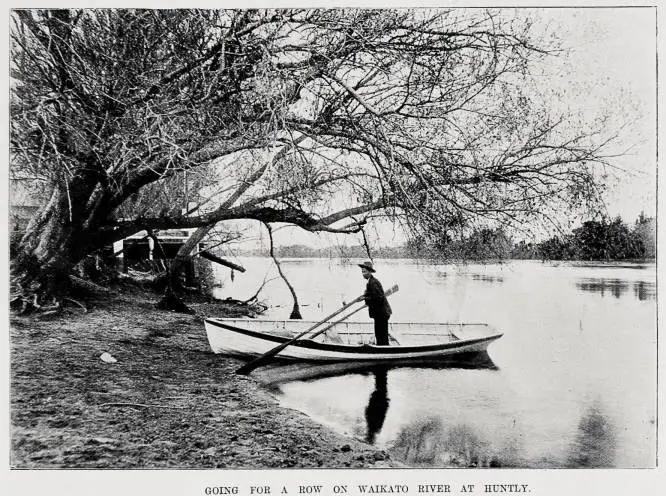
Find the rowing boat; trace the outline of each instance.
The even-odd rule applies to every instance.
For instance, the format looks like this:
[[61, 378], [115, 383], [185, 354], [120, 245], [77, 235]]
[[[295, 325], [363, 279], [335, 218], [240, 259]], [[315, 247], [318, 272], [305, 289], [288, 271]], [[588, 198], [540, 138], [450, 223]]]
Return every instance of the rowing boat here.
[[[374, 344], [373, 322], [341, 322], [313, 339], [301, 338], [281, 351], [277, 358], [300, 361], [327, 362], [361, 361], [366, 362], [389, 362], [399, 360], [410, 360], [431, 359], [465, 353], [484, 352], [490, 343], [501, 337], [501, 333], [484, 323], [435, 323], [397, 322], [389, 324], [391, 346], [378, 346]], [[205, 320], [206, 333], [213, 352], [245, 358], [252, 358], [264, 354], [314, 325], [315, 321], [292, 320], [242, 319], [210, 318]]]

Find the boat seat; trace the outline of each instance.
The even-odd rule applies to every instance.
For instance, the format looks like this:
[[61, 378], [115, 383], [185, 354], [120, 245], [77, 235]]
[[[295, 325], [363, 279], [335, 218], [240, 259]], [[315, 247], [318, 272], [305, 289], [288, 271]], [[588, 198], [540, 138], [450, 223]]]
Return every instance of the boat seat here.
[[341, 338], [337, 332], [333, 331], [328, 331], [323, 334], [324, 338], [324, 341], [329, 343], [342, 344], [343, 342], [342, 338]]

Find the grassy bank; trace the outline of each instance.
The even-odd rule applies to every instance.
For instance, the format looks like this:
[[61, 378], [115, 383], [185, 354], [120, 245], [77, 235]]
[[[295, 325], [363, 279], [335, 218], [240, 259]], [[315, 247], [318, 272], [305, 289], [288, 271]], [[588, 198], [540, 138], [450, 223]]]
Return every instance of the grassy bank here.
[[[200, 315], [222, 316], [235, 310], [222, 303], [190, 303], [198, 316], [158, 311], [155, 306], [158, 296], [138, 290], [125, 290], [97, 303], [88, 313], [73, 308], [69, 315], [54, 317], [11, 317], [11, 466], [15, 468], [184, 468], [383, 467], [391, 464], [386, 453], [361, 442], [341, 436], [315, 423], [301, 413], [279, 407], [275, 399], [251, 377], [239, 376], [233, 372], [242, 362], [212, 354], [205, 337]], [[99, 357], [106, 352], [116, 359], [116, 363], [107, 363]]]

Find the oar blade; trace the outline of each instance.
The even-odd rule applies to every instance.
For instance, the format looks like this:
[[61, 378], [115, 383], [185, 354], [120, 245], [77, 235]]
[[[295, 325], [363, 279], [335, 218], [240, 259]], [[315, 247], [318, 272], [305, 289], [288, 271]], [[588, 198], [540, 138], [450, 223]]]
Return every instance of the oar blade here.
[[283, 349], [287, 346], [283, 346], [282, 348], [273, 352], [270, 356], [263, 355], [252, 361], [245, 364], [236, 370], [235, 373], [239, 375], [249, 375], [251, 372], [271, 359]]

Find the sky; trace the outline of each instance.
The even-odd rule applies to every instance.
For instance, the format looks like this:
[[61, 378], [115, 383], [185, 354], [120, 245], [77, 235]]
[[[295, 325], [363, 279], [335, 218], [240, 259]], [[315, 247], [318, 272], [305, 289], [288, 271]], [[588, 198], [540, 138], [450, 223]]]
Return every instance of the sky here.
[[[535, 70], [537, 83], [541, 83], [544, 92], [557, 91], [564, 93], [566, 98], [561, 105], [581, 110], [591, 119], [609, 109], [618, 114], [617, 119], [608, 123], [608, 132], [620, 131], [621, 139], [612, 149], [621, 155], [610, 160], [612, 166], [607, 168], [606, 193], [607, 213], [612, 217], [619, 216], [630, 225], [643, 211], [649, 216], [656, 216], [656, 91], [657, 85], [656, 62], [656, 11], [652, 8], [549, 8], [545, 9], [526, 9], [538, 16], [537, 30], [548, 26], [562, 39], [562, 48], [569, 50], [566, 57], [549, 58]], [[285, 228], [275, 234], [276, 244], [304, 244], [321, 247], [330, 244], [359, 244], [360, 236], [347, 237], [307, 233], [295, 228]], [[389, 223], [382, 223], [369, 230], [369, 235], [380, 246], [394, 245], [404, 242], [405, 235]], [[507, 9], [508, 12], [520, 13], [520, 9]]]
[[625, 221], [632, 221], [643, 211], [652, 216], [656, 214], [656, 36], [655, 10], [648, 8], [592, 8], [586, 9], [547, 9], [540, 12], [542, 17], [561, 27], [565, 43], [572, 51], [568, 59], [562, 61], [562, 71], [558, 65], [552, 66], [553, 84], [570, 86], [573, 90], [570, 95], [574, 103], [592, 114], [613, 105], [625, 118], [624, 122], [614, 122], [616, 127], [623, 125], [624, 144], [618, 150], [626, 150], [626, 154], [611, 161], [617, 168], [617, 178], [608, 182], [609, 191], [607, 197], [609, 215], [621, 215]]

